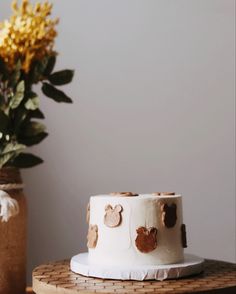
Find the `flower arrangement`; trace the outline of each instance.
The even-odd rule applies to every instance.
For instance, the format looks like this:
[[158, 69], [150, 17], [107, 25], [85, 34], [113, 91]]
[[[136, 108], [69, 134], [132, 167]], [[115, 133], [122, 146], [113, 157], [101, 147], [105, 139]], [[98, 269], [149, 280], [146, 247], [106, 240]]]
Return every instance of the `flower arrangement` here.
[[30, 153], [25, 153], [25, 148], [39, 143], [47, 137], [46, 126], [39, 121], [45, 118], [39, 107], [39, 96], [33, 91], [34, 84], [40, 84], [43, 94], [57, 102], [72, 103], [72, 100], [58, 87], [71, 82], [75, 73], [71, 70], [64, 70], [53, 72], [57, 57], [57, 53], [54, 49], [54, 43], [57, 33], [55, 28], [58, 23], [58, 19], [51, 19], [52, 4], [46, 2], [33, 5], [27, 0], [23, 0], [19, 6], [16, 0], [12, 4], [13, 13], [10, 19], [0, 23], [0, 168], [7, 166], [22, 168], [32, 167], [43, 162], [41, 158]]

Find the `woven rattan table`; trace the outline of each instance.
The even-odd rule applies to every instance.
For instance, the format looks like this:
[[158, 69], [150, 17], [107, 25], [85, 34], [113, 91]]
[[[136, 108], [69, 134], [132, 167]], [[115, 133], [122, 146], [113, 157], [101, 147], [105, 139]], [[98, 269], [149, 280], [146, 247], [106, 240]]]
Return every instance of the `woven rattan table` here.
[[125, 281], [91, 278], [82, 276], [74, 273], [69, 270], [69, 261], [67, 260], [54, 262], [38, 266], [33, 272], [33, 289], [36, 294], [59, 294], [98, 293], [96, 292], [105, 293], [188, 293], [192, 292], [197, 293], [236, 293], [236, 264], [211, 260], [206, 260], [204, 273], [197, 276], [175, 280], [157, 281]]

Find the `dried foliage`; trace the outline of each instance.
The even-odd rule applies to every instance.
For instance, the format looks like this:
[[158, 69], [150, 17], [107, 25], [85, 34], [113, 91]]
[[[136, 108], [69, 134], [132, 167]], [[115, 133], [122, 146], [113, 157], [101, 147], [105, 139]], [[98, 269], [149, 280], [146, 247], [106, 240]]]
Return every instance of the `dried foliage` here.
[[13, 14], [10, 19], [0, 23], [0, 167], [7, 166], [15, 166], [20, 168], [33, 166], [42, 162], [42, 159], [32, 154], [26, 153], [22, 153], [27, 147], [37, 144], [47, 137], [46, 127], [39, 120], [44, 119], [44, 115], [40, 109], [40, 101], [38, 96], [33, 90], [34, 85], [40, 83], [42, 91], [45, 96], [57, 102], [73, 103], [71, 99], [61, 90], [56, 87], [71, 83], [74, 73], [72, 70], [62, 70], [57, 72], [53, 72], [58, 54], [54, 50], [54, 41], [57, 34], [55, 29], [58, 19], [54, 20], [50, 19], [52, 5], [47, 2], [42, 3], [38, 3], [34, 6], [27, 0], [22, 0], [21, 6], [15, 0], [12, 5], [13, 10]]

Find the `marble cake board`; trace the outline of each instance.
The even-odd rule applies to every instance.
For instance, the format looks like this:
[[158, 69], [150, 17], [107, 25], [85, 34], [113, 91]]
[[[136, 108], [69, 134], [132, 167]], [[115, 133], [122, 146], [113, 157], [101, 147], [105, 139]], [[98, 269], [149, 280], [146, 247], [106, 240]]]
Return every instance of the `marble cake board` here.
[[204, 259], [190, 254], [185, 254], [183, 262], [174, 264], [164, 265], [132, 266], [132, 265], [124, 267], [118, 266], [94, 265], [88, 262], [88, 253], [82, 253], [71, 258], [70, 264], [70, 269], [74, 272], [86, 276], [107, 279], [130, 280], [157, 280], [174, 279], [188, 276], [201, 273], [204, 267]]

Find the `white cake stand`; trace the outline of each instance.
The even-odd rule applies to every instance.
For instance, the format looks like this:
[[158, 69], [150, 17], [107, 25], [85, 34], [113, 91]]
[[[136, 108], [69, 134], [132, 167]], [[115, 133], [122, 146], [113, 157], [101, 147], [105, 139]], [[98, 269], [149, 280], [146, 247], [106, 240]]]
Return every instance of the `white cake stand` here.
[[184, 261], [181, 263], [165, 265], [131, 266], [122, 267], [118, 266], [94, 265], [88, 262], [88, 253], [81, 253], [71, 258], [70, 267], [73, 272], [86, 276], [108, 279], [131, 280], [158, 280], [173, 279], [192, 275], [201, 273], [203, 271], [204, 259], [190, 254], [185, 254]]

